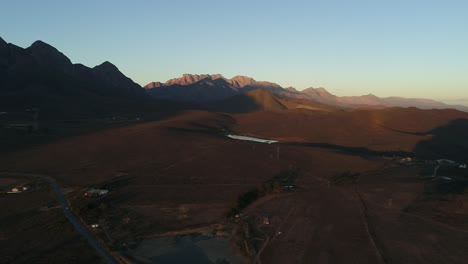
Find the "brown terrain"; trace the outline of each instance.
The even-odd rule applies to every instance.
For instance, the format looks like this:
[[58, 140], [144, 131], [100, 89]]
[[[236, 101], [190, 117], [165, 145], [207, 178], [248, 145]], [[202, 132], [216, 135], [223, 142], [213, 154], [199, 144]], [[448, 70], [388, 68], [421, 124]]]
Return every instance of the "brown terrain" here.
[[[461, 164], [468, 162], [468, 113], [450, 109], [429, 109], [390, 107], [371, 95], [354, 100], [357, 104], [331, 103], [350, 99], [338, 98], [319, 88], [302, 92], [241, 76], [227, 79], [219, 75], [188, 75], [162, 83], [153, 83], [144, 90], [127, 78], [109, 62], [92, 68], [72, 63], [53, 47], [39, 41], [25, 50], [0, 40], [0, 101], [10, 103], [1, 118], [0, 172], [30, 173], [51, 176], [60, 184], [71, 207], [85, 225], [113, 254], [117, 253], [132, 261], [146, 263], [176, 263], [183, 251], [159, 252], [175, 243], [182, 243], [182, 248], [196, 255], [199, 263], [226, 263], [227, 259], [249, 263], [465, 263], [468, 258], [468, 216], [468, 172], [460, 167], [440, 166], [438, 177], [431, 177], [436, 171], [436, 159], [449, 159]], [[24, 193], [0, 194], [0, 229], [1, 263], [42, 263], [97, 262], [101, 261], [67, 221], [47, 184], [10, 178], [0, 174], [1, 190], [22, 184], [34, 186]], [[18, 130], [10, 128], [12, 111], [20, 100], [22, 107], [40, 107], [39, 129]], [[279, 141], [271, 144], [228, 139], [228, 133]], [[220, 255], [216, 242], [232, 245], [234, 257]], [[101, 196], [85, 195], [90, 188], [106, 189], [109, 193]], [[178, 103], [160, 100], [175, 99]]]
[[[294, 109], [291, 105], [302, 104], [277, 98], [266, 92], [254, 92], [247, 96], [232, 99], [244, 105], [245, 98], [253, 99], [246, 105], [255, 105], [264, 110], [240, 114], [227, 114], [203, 111], [186, 111], [162, 120], [101, 130], [8, 154], [1, 159], [1, 167], [7, 171], [33, 172], [52, 176], [65, 186], [79, 190], [95, 186], [110, 189], [112, 193], [99, 202], [111, 208], [112, 213], [82, 211], [99, 219], [106, 219], [110, 227], [116, 223], [106, 214], [119, 214], [128, 219], [128, 224], [115, 228], [109, 227], [113, 247], [169, 231], [186, 230], [215, 224], [232, 225], [226, 216], [240, 196], [286, 173], [297, 173], [294, 184], [298, 189], [283, 193], [269, 192], [242, 212], [246, 218], [233, 223], [240, 225], [247, 224], [259, 241], [235, 228], [231, 231], [245, 252], [258, 262], [271, 263], [311, 263], [343, 263], [353, 260], [357, 263], [438, 263], [449, 258], [451, 263], [463, 263], [467, 252], [462, 240], [466, 238], [465, 227], [452, 224], [468, 217], [465, 193], [439, 195], [428, 202], [427, 180], [422, 179], [417, 169], [401, 167], [390, 160], [394, 156], [427, 154], [426, 148], [450, 149], [455, 139], [448, 141], [447, 146], [438, 146], [438, 131], [458, 120], [465, 120], [462, 129], [466, 129], [468, 114], [453, 110], [386, 109], [349, 111], [324, 107], [318, 110]], [[269, 145], [232, 140], [222, 136], [227, 132], [277, 140], [281, 143]], [[331, 179], [348, 171], [362, 175], [356, 184], [335, 185]], [[451, 153], [448, 158], [466, 160], [466, 152]], [[263, 217], [270, 217], [270, 224], [266, 227], [260, 222]], [[79, 192], [74, 197], [79, 208], [81, 202]], [[438, 206], [438, 213], [424, 208]], [[388, 199], [393, 199], [392, 206], [387, 209]], [[244, 239], [249, 246], [242, 246]]]

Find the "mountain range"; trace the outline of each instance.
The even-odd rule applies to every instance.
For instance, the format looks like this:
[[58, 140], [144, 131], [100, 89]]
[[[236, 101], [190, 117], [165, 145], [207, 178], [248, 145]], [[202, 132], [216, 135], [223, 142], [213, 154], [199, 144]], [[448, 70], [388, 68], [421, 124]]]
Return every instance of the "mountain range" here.
[[105, 62], [92, 68], [79, 64], [74, 64], [62, 53], [52, 46], [41, 41], [37, 41], [27, 48], [22, 48], [7, 42], [0, 38], [0, 104], [4, 110], [12, 108], [16, 109], [20, 108], [39, 107], [42, 112], [56, 113], [65, 112], [70, 113], [74, 112], [78, 113], [89, 112], [93, 114], [98, 114], [109, 108], [120, 106], [130, 101], [138, 102], [149, 99], [144, 89], [120, 72], [118, 68], [109, 62]]
[[[0, 38], [0, 103], [2, 109], [39, 107], [43, 111], [54, 115], [61, 114], [65, 115], [86, 113], [93, 115], [126, 110], [130, 109], [144, 111], [142, 105], [159, 105], [159, 107], [193, 107], [194, 103], [200, 108], [217, 109], [221, 110], [226, 107], [218, 107], [225, 102], [231, 112], [243, 112], [247, 109], [268, 109], [268, 106], [252, 107], [236, 106], [234, 102], [238, 99], [242, 101], [246, 100], [241, 95], [257, 89], [268, 91], [264, 93], [254, 93], [254, 102], [274, 102], [281, 99], [299, 100], [304, 103], [294, 103], [309, 109], [315, 109], [314, 102], [326, 105], [351, 108], [417, 107], [423, 109], [433, 109], [452, 108], [468, 112], [468, 107], [459, 105], [450, 105], [427, 99], [392, 97], [381, 98], [371, 94], [360, 96], [335, 96], [323, 88], [309, 88], [299, 91], [291, 87], [284, 88], [275, 83], [257, 80], [244, 76], [236, 76], [230, 79], [226, 78], [220, 74], [185, 74], [181, 77], [162, 82], [152, 82], [142, 87], [126, 76], [114, 65], [108, 61], [91, 68], [81, 64], [73, 64], [69, 58], [52, 46], [42, 41], [36, 41], [30, 47], [22, 48], [7, 42]], [[274, 94], [272, 98], [266, 93]], [[262, 96], [269, 99], [258, 99]]]
[[330, 93], [324, 88], [309, 88], [299, 91], [292, 87], [284, 88], [275, 83], [262, 81], [257, 81], [252, 78], [244, 76], [236, 76], [230, 79], [225, 78], [220, 74], [203, 74], [199, 75], [195, 74], [185, 74], [179, 78], [171, 79], [164, 83], [158, 82], [151, 82], [143, 87], [147, 90], [149, 94], [156, 98], [171, 100], [199, 102], [214, 101], [221, 100], [234, 95], [240, 94], [257, 89], [261, 89], [269, 91], [277, 96], [295, 99], [302, 99], [311, 100], [329, 105], [354, 108], [361, 107], [381, 108], [388, 107], [415, 107], [423, 109], [438, 109], [453, 108], [464, 111], [468, 111], [468, 107], [461, 105], [450, 105], [437, 101], [429, 99], [394, 97], [388, 97], [382, 98], [371, 94], [360, 96], [337, 96]]

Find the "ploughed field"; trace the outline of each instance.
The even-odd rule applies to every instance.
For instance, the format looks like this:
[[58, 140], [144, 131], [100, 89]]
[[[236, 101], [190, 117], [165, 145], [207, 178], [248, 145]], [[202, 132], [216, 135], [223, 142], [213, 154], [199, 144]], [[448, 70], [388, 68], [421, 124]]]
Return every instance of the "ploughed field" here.
[[[0, 163], [2, 170], [46, 174], [54, 177], [64, 186], [76, 189], [69, 197], [87, 221], [103, 221], [109, 227], [107, 233], [99, 234], [114, 247], [127, 253], [127, 245], [168, 232], [175, 232], [220, 224], [236, 246], [254, 262], [272, 263], [463, 263], [468, 257], [465, 227], [451, 218], [462, 219], [468, 214], [464, 189], [455, 193], [436, 193], [417, 168], [400, 167], [391, 157], [414, 156], [432, 160], [443, 154], [452, 159], [467, 159], [465, 150], [468, 144], [463, 138], [468, 114], [452, 110], [396, 109], [342, 111], [338, 110], [320, 111], [303, 110], [267, 111], [239, 114], [229, 114], [201, 111], [186, 111], [161, 120], [108, 129], [67, 138], [50, 143], [3, 154]], [[263, 190], [256, 200], [237, 211], [241, 217], [230, 214], [242, 196], [256, 188]], [[111, 194], [98, 199], [84, 200], [81, 191], [90, 187], [106, 188]], [[280, 141], [270, 144], [228, 139], [226, 133]], [[429, 209], [434, 205], [440, 210], [436, 217]], [[287, 182], [291, 189], [275, 186]], [[273, 190], [264, 190], [269, 183]], [[266, 216], [270, 224], [262, 223]], [[244, 233], [245, 225], [251, 232]]]

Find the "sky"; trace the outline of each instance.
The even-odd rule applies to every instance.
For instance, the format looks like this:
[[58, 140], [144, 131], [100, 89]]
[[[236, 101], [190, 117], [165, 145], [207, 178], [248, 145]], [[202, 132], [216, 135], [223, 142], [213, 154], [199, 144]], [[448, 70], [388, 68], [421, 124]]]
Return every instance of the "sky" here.
[[77, 0], [0, 1], [0, 36], [6, 41], [26, 48], [38, 39], [53, 45], [73, 61], [92, 67], [106, 61], [112, 62], [126, 75], [141, 85], [154, 81], [164, 81], [189, 73], [195, 74], [220, 73], [229, 78], [238, 75], [250, 76], [258, 80], [275, 82], [285, 87], [292, 86], [300, 90], [309, 87], [324, 87], [336, 95], [363, 95], [419, 97], [455, 102], [468, 102], [468, 1], [374, 0], [370, 1], [354, 0], [265, 1], [257, 0], [155, 0], [151, 1], [137, 0]]

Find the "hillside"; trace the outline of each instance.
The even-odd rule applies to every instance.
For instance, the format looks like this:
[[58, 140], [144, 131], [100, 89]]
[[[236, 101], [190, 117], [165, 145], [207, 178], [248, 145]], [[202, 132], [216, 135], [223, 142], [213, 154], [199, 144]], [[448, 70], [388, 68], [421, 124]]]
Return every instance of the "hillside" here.
[[281, 102], [281, 100], [268, 91], [260, 89], [256, 89], [242, 94], [236, 95], [221, 101], [210, 104], [208, 104], [208, 109], [222, 112], [235, 113], [245, 113], [259, 111], [280, 111], [289, 109]]
[[39, 108], [44, 116], [60, 114], [64, 115], [89, 114], [97, 115], [120, 108], [127, 108], [126, 104], [130, 104], [149, 100], [144, 90], [137, 84], [120, 72], [118, 68], [109, 62], [105, 62], [92, 68], [79, 64], [74, 64], [62, 53], [47, 43], [40, 41], [36, 41], [29, 47], [25, 49], [6, 42], [0, 39], [0, 103], [3, 111], [11, 109], [17, 110], [34, 107]]

